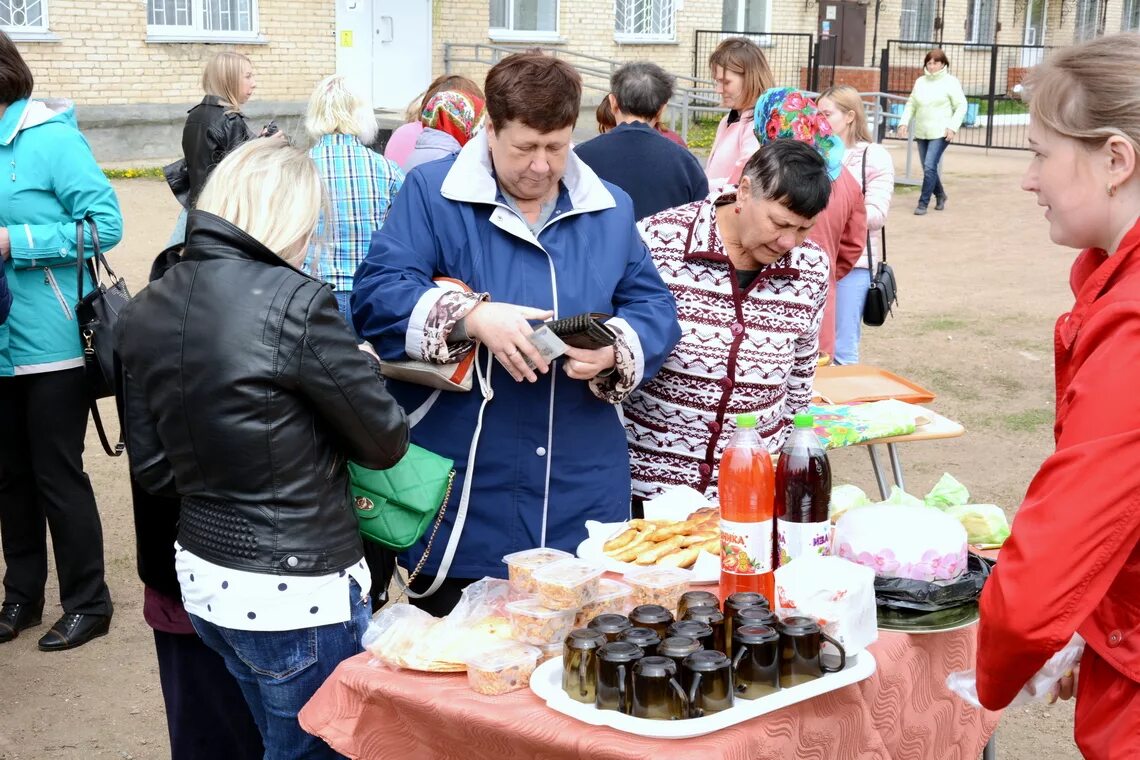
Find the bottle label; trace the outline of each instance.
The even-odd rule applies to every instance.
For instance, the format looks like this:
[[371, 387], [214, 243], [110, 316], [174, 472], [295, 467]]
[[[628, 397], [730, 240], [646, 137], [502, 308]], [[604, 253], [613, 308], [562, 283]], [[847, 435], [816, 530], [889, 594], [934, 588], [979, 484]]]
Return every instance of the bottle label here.
[[780, 567], [799, 557], [811, 555], [824, 556], [830, 555], [830, 538], [831, 526], [830, 521], [803, 523], [794, 522], [777, 519], [777, 536]]
[[740, 575], [758, 575], [772, 572], [773, 552], [773, 521], [770, 519], [758, 522], [737, 522], [720, 519], [722, 572]]

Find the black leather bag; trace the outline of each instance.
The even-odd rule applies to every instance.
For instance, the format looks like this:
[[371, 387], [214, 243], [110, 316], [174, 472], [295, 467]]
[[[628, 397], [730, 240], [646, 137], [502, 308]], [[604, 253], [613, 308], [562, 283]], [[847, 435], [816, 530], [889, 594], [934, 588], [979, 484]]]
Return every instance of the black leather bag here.
[[[111, 446], [105, 432], [96, 402], [99, 399], [114, 395], [118, 386], [118, 371], [114, 343], [114, 329], [119, 313], [130, 299], [126, 283], [115, 274], [102, 254], [95, 221], [89, 216], [76, 223], [77, 301], [75, 309], [81, 341], [91, 411], [102, 446], [109, 456], [119, 457], [125, 449], [120, 425], [120, 435], [117, 445]], [[85, 261], [84, 223], [89, 229], [93, 252], [90, 262]], [[91, 291], [86, 293], [84, 272], [89, 273], [94, 285]], [[108, 282], [104, 283], [101, 270], [105, 270]]]
[[[882, 259], [876, 271], [873, 266], [870, 231], [867, 236], [867, 247], [868, 269], [871, 274], [871, 280], [864, 305], [863, 322], [869, 326], [880, 326], [884, 324], [888, 315], [892, 314], [892, 306], [897, 303], [897, 282], [893, 270], [887, 262], [885, 227], [880, 230]], [[866, 151], [864, 151], [862, 161], [862, 185], [864, 197], [866, 184]]]

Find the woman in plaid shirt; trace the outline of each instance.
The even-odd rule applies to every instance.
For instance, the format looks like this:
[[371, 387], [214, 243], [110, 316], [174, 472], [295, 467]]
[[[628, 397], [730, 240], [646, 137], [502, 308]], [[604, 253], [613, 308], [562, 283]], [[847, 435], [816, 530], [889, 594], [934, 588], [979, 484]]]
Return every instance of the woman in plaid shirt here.
[[404, 174], [396, 164], [368, 147], [375, 140], [378, 125], [370, 104], [351, 90], [343, 76], [335, 75], [320, 81], [310, 99], [305, 122], [306, 130], [315, 142], [310, 152], [326, 189], [328, 205], [319, 222], [305, 264], [306, 270], [332, 285], [342, 315], [350, 325], [348, 305], [357, 266], [367, 253], [373, 233], [383, 225], [392, 201], [404, 183]]

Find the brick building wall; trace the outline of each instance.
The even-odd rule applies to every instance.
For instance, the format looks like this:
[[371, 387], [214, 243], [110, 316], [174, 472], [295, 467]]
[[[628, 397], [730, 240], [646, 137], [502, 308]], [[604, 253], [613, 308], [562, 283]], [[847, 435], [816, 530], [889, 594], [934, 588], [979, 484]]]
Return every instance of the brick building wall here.
[[21, 40], [16, 43], [35, 75], [37, 97], [67, 97], [82, 105], [105, 106], [194, 102], [201, 96], [201, 71], [207, 59], [219, 50], [233, 49], [251, 57], [257, 80], [256, 100], [271, 101], [306, 101], [317, 80], [335, 71], [334, 0], [260, 0], [259, 34], [264, 43], [227, 45], [172, 42], [147, 42], [147, 9], [143, 0], [47, 0], [49, 31], [56, 39], [49, 41]]

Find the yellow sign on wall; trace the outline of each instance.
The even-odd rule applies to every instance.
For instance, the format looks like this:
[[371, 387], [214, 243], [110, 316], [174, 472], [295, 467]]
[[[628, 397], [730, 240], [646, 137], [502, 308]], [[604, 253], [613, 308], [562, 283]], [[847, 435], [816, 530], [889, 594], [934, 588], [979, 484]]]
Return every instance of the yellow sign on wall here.
[[340, 32], [339, 41], [340, 46], [348, 48], [353, 47], [353, 30], [344, 30]]

